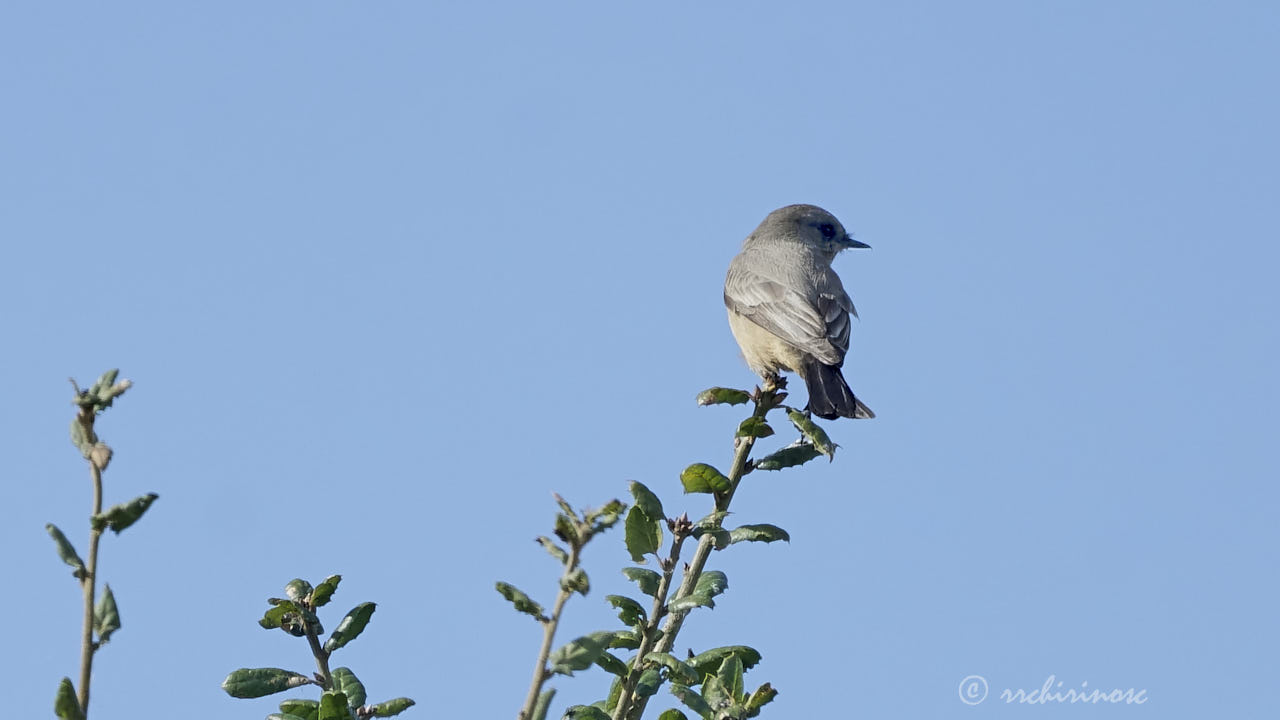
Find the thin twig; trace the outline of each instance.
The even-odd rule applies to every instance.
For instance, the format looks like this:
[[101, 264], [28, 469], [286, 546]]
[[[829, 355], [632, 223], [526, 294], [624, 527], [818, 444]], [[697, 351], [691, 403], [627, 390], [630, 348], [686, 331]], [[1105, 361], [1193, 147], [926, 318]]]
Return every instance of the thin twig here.
[[546, 667], [562, 611], [573, 591], [568, 580], [578, 565], [581, 548], [578, 543], [571, 543], [569, 556], [560, 584], [560, 591], [556, 599], [551, 616], [543, 619], [544, 629], [544, 636], [528, 695], [523, 708], [518, 715], [519, 720], [529, 720], [532, 716], [544, 683], [551, 674]]

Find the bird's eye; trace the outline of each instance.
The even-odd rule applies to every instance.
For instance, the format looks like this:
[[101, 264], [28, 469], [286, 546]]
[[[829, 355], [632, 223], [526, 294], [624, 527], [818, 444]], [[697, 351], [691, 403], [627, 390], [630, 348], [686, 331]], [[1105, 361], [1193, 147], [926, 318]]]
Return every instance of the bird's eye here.
[[825, 239], [828, 240], [834, 239], [836, 232], [834, 226], [829, 223], [824, 223], [819, 226], [819, 229]]

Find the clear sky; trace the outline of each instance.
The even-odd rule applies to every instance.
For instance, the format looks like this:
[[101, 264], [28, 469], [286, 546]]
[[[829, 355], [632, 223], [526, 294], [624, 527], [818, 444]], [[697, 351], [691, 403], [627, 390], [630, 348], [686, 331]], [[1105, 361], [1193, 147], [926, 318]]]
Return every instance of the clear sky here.
[[[344, 574], [333, 612], [370, 599], [380, 604], [367, 632], [341, 653], [377, 698], [410, 695], [421, 704], [401, 717], [514, 717], [526, 689], [540, 633], [492, 590], [502, 578], [549, 602], [557, 568], [529, 539], [550, 530], [553, 490], [582, 506], [625, 496], [628, 479], [645, 481], [673, 512], [706, 513], [705, 496], [681, 497], [677, 473], [692, 461], [727, 466], [741, 408], [696, 408], [697, 390], [754, 383], [728, 331], [720, 296], [725, 268], [744, 237], [773, 208], [801, 201], [825, 206], [873, 250], [842, 254], [835, 264], [860, 311], [845, 375], [879, 418], [826, 425], [841, 448], [834, 463], [750, 478], [735, 501], [735, 522], [772, 522], [791, 531], [791, 544], [738, 546], [711, 559], [731, 583], [715, 609], [691, 618], [676, 651], [749, 643], [765, 655], [748, 684], [770, 681], [782, 692], [763, 717], [1272, 717], [1277, 670], [1277, 372], [1280, 6], [1266, 2], [1003, 2], [862, 3], [405, 3], [8, 3], [0, 12], [0, 313], [6, 392], [0, 419], [8, 513], [3, 523], [6, 714], [49, 718], [58, 678], [76, 675], [80, 594], [42, 527], [54, 521], [84, 550], [89, 475], [68, 439], [70, 385], [116, 366], [137, 385], [99, 424], [117, 456], [106, 476], [109, 504], [154, 490], [161, 497], [138, 526], [103, 541], [101, 575], [114, 587], [125, 626], [97, 656], [93, 717], [258, 718], [276, 702], [230, 700], [218, 685], [237, 666], [311, 667], [304, 644], [254, 623], [289, 578]], [[593, 593], [570, 602], [562, 637], [616, 626], [602, 596], [627, 591], [620, 531], [587, 552]], [[1114, 708], [1006, 706], [999, 690], [1040, 688], [1051, 675], [1069, 687], [1146, 689], [1147, 704]], [[559, 708], [602, 696], [609, 680], [599, 669], [557, 682]], [[992, 695], [975, 709], [960, 702], [958, 684], [981, 674]]]

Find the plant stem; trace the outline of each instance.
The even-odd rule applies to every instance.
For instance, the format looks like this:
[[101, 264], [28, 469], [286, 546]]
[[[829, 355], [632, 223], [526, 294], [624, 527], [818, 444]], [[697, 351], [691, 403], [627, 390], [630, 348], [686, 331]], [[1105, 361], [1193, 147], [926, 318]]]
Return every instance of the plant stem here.
[[573, 592], [568, 582], [570, 576], [577, 568], [582, 547], [575, 542], [571, 547], [569, 556], [560, 585], [560, 591], [556, 599], [551, 616], [543, 620], [544, 628], [544, 636], [528, 695], [523, 708], [518, 715], [518, 720], [529, 720], [532, 716], [544, 683], [550, 674], [546, 667], [560, 617], [566, 603]]
[[[91, 671], [94, 654], [97, 648], [93, 636], [97, 558], [100, 538], [102, 530], [93, 528], [92, 523], [90, 528], [88, 557], [85, 576], [81, 580], [84, 602], [81, 654], [80, 677], [78, 688], [78, 699], [84, 718], [88, 717]], [[93, 491], [92, 517], [100, 514], [102, 510], [102, 480], [101, 469], [91, 459], [90, 466]]]
[[304, 621], [305, 633], [316, 661], [317, 667], [322, 680], [321, 686], [323, 690], [331, 690], [333, 685], [328, 661], [330, 653], [324, 650], [319, 641], [312, 623]]
[[[641, 660], [652, 650], [655, 643], [659, 624], [665, 611], [666, 601], [674, 571], [679, 561], [682, 546], [686, 536], [673, 530], [673, 542], [665, 563], [643, 638], [636, 654], [636, 661], [624, 681], [613, 716], [613, 720], [621, 720], [628, 715], [635, 688], [643, 671]], [[683, 520], [687, 529], [687, 519]]]
[[[715, 510], [726, 513], [742, 478], [746, 474], [747, 462], [756, 438], [752, 436], [735, 437], [735, 455], [727, 477], [731, 486], [727, 491], [716, 496]], [[682, 582], [672, 601], [688, 596], [694, 591], [715, 543], [712, 533], [706, 533], [700, 538], [693, 557], [685, 571]], [[689, 610], [669, 613], [661, 640], [657, 644], [653, 651], [669, 653], [674, 645], [676, 637]], [[767, 381], [764, 389], [757, 394], [753, 417], [763, 420], [769, 411], [775, 408], [779, 402], [778, 387]], [[633, 707], [627, 715], [616, 717], [638, 720], [643, 714], [648, 698], [638, 698]], [[637, 654], [636, 667], [640, 665], [643, 658]]]

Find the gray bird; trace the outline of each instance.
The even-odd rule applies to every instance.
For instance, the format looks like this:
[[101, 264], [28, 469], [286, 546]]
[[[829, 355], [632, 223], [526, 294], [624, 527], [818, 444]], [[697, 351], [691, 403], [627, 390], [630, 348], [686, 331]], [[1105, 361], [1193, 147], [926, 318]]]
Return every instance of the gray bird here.
[[870, 247], [849, 237], [840, 222], [828, 212], [814, 205], [798, 204], [774, 210], [745, 240], [741, 251], [731, 262], [723, 291], [730, 327], [750, 368], [767, 381], [783, 370], [799, 373], [809, 392], [809, 409], [820, 418], [874, 418], [874, 413], [854, 396], [840, 371], [851, 339], [849, 315], [857, 316], [856, 309], [830, 264], [841, 249]]

